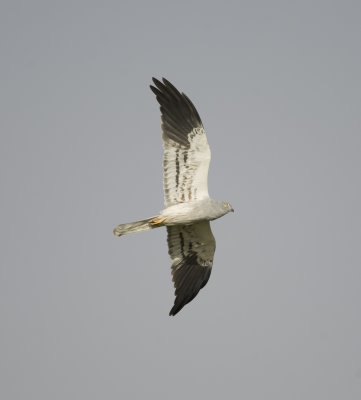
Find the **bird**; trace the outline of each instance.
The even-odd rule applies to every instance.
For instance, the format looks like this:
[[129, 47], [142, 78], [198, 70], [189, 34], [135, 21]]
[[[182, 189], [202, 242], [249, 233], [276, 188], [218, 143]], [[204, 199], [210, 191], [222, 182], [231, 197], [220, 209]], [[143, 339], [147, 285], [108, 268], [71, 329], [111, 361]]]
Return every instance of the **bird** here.
[[208, 282], [212, 269], [216, 243], [211, 229], [210, 222], [227, 214], [234, 211], [230, 203], [226, 201], [218, 201], [210, 198], [208, 191], [208, 173], [211, 157], [211, 153], [203, 124], [195, 106], [185, 93], [181, 92], [164, 77], [161, 81], [152, 77], [153, 84], [149, 87], [155, 95], [160, 107], [163, 145], [163, 175], [164, 207], [159, 213], [149, 218], [116, 226], [113, 231], [114, 235], [118, 236], [155, 229], [161, 227], [167, 227], [167, 236], [168, 252], [172, 262], [171, 269], [175, 292], [174, 304], [169, 313], [170, 317], [176, 315], [183, 307], [194, 299], [198, 293]]

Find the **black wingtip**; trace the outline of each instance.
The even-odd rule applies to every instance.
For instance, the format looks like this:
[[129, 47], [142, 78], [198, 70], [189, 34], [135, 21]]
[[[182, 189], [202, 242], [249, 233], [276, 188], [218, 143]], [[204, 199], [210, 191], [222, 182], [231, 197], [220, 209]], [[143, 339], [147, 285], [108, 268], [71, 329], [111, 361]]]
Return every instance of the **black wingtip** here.
[[153, 80], [154, 85], [158, 87], [163, 85], [162, 82], [157, 79], [158, 78], [152, 77], [152, 82]]
[[175, 305], [173, 306], [169, 313], [169, 316], [174, 316], [186, 305], [184, 304], [182, 305], [177, 305], [177, 306]]
[[210, 277], [211, 271], [211, 267], [202, 266], [197, 261], [197, 254], [192, 254], [187, 257], [179, 264], [175, 268], [173, 265], [173, 281], [176, 289], [175, 292], [176, 297], [174, 303], [174, 305], [170, 311], [169, 315], [172, 316], [176, 315], [181, 309], [195, 298], [199, 292], [207, 283]]
[[164, 134], [176, 142], [187, 147], [190, 145], [188, 135], [196, 128], [203, 127], [201, 119], [194, 105], [186, 95], [182, 93], [169, 81], [164, 77], [161, 81], [154, 77], [152, 79], [153, 85], [150, 85], [150, 88], [155, 95], [160, 106], [162, 118], [162, 126]]

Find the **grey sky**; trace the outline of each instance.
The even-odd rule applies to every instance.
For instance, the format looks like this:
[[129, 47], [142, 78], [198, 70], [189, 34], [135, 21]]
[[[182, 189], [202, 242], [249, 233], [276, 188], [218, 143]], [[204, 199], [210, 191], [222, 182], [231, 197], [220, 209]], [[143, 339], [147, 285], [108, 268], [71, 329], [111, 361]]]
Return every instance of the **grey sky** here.
[[[138, 2], [80, 2], [3, 1], [0, 7], [0, 178], [1, 182], [0, 247], [0, 399], [164, 399], [205, 398], [352, 400], [361, 399], [361, 217], [360, 158], [361, 140], [361, 51], [360, 4], [354, 1]], [[160, 116], [155, 98], [148, 87], [152, 76], [166, 77], [193, 100], [204, 122], [212, 152], [209, 186], [212, 197], [230, 201], [237, 212], [211, 224], [218, 243], [211, 280], [196, 299], [172, 319], [167, 315], [174, 301], [165, 229], [118, 239], [111, 234], [115, 224], [153, 215], [162, 208]]]

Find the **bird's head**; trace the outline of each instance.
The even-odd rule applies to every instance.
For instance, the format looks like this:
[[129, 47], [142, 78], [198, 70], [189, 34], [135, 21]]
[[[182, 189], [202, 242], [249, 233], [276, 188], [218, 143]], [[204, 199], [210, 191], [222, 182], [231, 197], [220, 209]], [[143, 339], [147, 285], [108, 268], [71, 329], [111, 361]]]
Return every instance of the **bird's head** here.
[[223, 201], [222, 204], [223, 209], [228, 213], [229, 212], [234, 212], [234, 210], [232, 206], [229, 202]]

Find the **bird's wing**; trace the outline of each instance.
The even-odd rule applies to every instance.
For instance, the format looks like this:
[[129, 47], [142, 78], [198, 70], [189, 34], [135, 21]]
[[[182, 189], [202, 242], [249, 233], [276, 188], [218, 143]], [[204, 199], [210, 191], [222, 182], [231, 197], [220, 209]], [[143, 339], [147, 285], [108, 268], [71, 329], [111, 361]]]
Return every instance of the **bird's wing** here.
[[164, 153], [163, 162], [163, 176], [164, 198], [166, 207], [182, 202], [186, 202], [209, 197], [207, 179], [211, 153], [201, 119], [195, 107], [191, 101], [184, 93], [180, 93], [170, 82], [163, 78], [163, 83], [153, 77], [154, 86], [150, 86], [155, 95], [160, 105], [162, 124]]
[[175, 290], [175, 301], [169, 315], [175, 315], [188, 303], [194, 299], [198, 293], [207, 283], [211, 273], [216, 244], [215, 239], [213, 235], [208, 221], [202, 221], [191, 225], [177, 225], [167, 227], [169, 254], [172, 260], [172, 273]]

